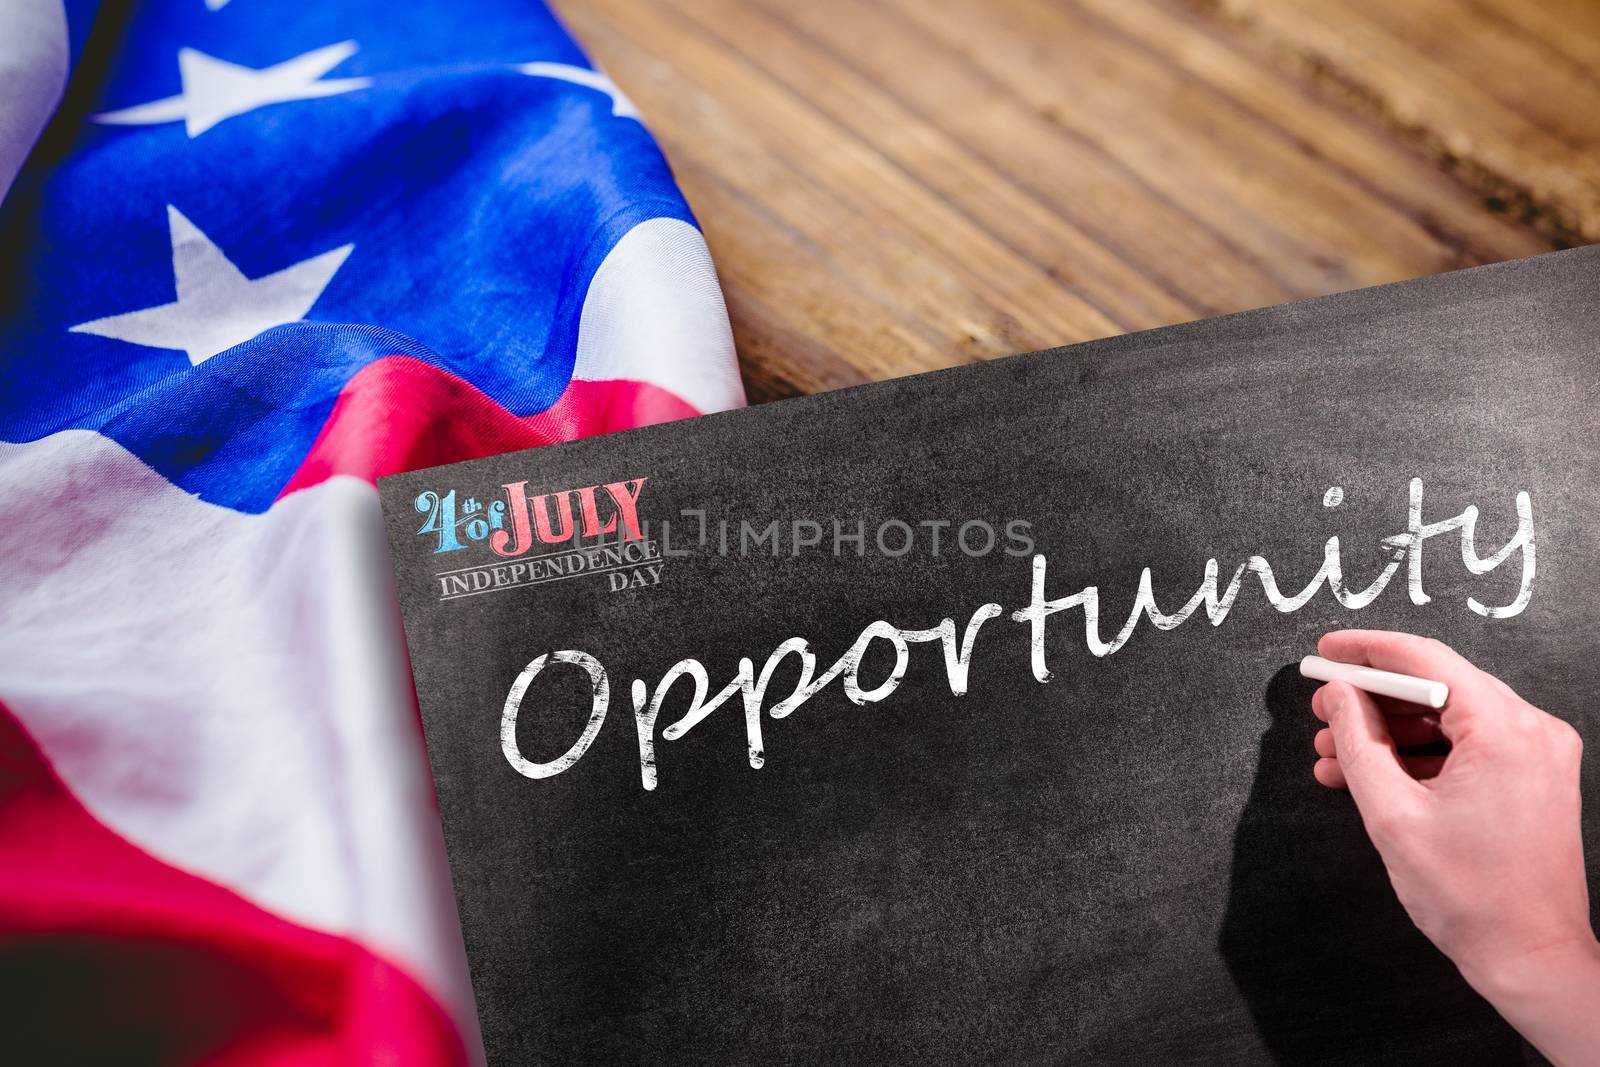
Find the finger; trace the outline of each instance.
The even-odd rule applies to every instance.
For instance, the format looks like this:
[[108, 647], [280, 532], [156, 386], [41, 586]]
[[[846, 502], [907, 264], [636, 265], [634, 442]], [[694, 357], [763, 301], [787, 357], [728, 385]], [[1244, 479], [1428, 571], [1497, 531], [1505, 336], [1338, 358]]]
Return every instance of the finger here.
[[[1443, 733], [1454, 741], [1472, 723], [1482, 718], [1480, 709], [1488, 706], [1484, 698], [1491, 693], [1498, 695], [1503, 691], [1494, 679], [1439, 641], [1410, 634], [1386, 631], [1346, 630], [1327, 633], [1319, 640], [1318, 651], [1324, 658], [1417, 676], [1443, 682], [1449, 687], [1450, 695], [1439, 713]], [[1404, 702], [1385, 702], [1390, 709]]]
[[[1386, 727], [1396, 745], [1400, 747], [1417, 747], [1437, 743], [1443, 739], [1438, 713], [1421, 708], [1416, 714], [1390, 714], [1384, 700], [1374, 697], [1374, 701], [1384, 715]], [[1313, 694], [1312, 707], [1317, 717], [1325, 722], [1328, 718], [1326, 705], [1327, 697], [1320, 695], [1327, 686], [1322, 686]], [[1324, 755], [1335, 755], [1331, 752]]]
[[1313, 747], [1318, 756], [1326, 758], [1336, 758], [1336, 750], [1332, 730], [1325, 728], [1317, 731], [1313, 739]]
[[1347, 782], [1337, 759], [1329, 758], [1318, 759], [1313, 768], [1313, 775], [1319, 783], [1329, 788], [1343, 790], [1348, 788]]
[[1340, 770], [1365, 819], [1415, 803], [1419, 795], [1417, 786], [1400, 763], [1383, 717], [1369, 695], [1344, 682], [1332, 682], [1322, 688], [1319, 695], [1328, 714]]
[[1411, 702], [1379, 694], [1370, 694], [1382, 713], [1389, 718], [1413, 717], [1425, 715], [1438, 716], [1439, 710], [1424, 704]]
[[1332, 695], [1329, 691], [1331, 683], [1321, 685], [1312, 695], [1312, 710], [1316, 717], [1326, 723], [1330, 721], [1329, 710], [1329, 701]]
[[[1323, 757], [1317, 760], [1313, 767], [1313, 775], [1319, 783], [1329, 788], [1344, 790], [1348, 788], [1348, 783], [1338, 758]], [[1436, 777], [1442, 770], [1446, 757], [1440, 756], [1421, 756], [1417, 757], [1402, 757], [1401, 762], [1407, 774], [1415, 780], [1425, 780]]]

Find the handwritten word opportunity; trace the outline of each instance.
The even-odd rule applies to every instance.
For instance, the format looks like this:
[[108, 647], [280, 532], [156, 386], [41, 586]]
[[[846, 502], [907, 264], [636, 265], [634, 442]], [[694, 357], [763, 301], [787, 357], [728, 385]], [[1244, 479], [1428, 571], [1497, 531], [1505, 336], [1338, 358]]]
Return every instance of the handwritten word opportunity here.
[[[1053, 599], [1047, 595], [1048, 562], [1043, 553], [1033, 556], [1031, 598], [1026, 606], [1010, 612], [1010, 620], [1029, 626], [1032, 674], [1040, 684], [1051, 680], [1045, 653], [1046, 630], [1054, 616], [1081, 607], [1086, 647], [1096, 658], [1112, 655], [1130, 639], [1142, 619], [1163, 632], [1179, 626], [1202, 607], [1213, 627], [1222, 624], [1240, 595], [1246, 574], [1255, 574], [1269, 603], [1279, 612], [1296, 612], [1325, 585], [1342, 606], [1354, 610], [1370, 605], [1404, 567], [1407, 592], [1413, 605], [1431, 602], [1423, 586], [1423, 553], [1428, 540], [1459, 530], [1460, 561], [1473, 576], [1491, 574], [1514, 555], [1520, 555], [1521, 575], [1517, 595], [1505, 605], [1489, 606], [1469, 596], [1467, 609], [1490, 620], [1519, 615], [1530, 603], [1537, 557], [1529, 493], [1516, 494], [1517, 532], [1492, 555], [1480, 556], [1476, 546], [1477, 506], [1470, 506], [1452, 518], [1430, 523], [1422, 521], [1424, 482], [1415, 478], [1410, 483], [1408, 529], [1381, 541], [1389, 560], [1366, 586], [1355, 590], [1345, 582], [1338, 536], [1326, 540], [1322, 565], [1305, 587], [1289, 595], [1281, 590], [1270, 563], [1258, 554], [1237, 565], [1225, 584], [1216, 559], [1207, 559], [1199, 589], [1174, 613], [1161, 612], [1154, 601], [1150, 569], [1143, 569], [1130, 616], [1108, 640], [1101, 633], [1099, 589], [1092, 585]], [[998, 603], [978, 606], [959, 632], [951, 617], [928, 629], [903, 629], [884, 621], [872, 621], [833, 664], [818, 675], [816, 658], [803, 638], [793, 637], [776, 646], [758, 672], [750, 658], [741, 658], [735, 677], [713, 695], [706, 667], [695, 658], [684, 659], [667, 670], [653, 690], [640, 678], [631, 687], [642, 786], [649, 791], [657, 785], [656, 722], [668, 692], [684, 677], [695, 687], [689, 711], [661, 731], [662, 739], [676, 741], [737, 695], [742, 703], [750, 767], [763, 766], [762, 713], [782, 720], [836, 679], [841, 679], [845, 697], [859, 706], [884, 700], [898, 688], [908, 668], [911, 644], [939, 644], [952, 695], [964, 695], [978, 630], [1004, 612]], [[551, 777], [572, 767], [592, 744], [607, 716], [610, 690], [607, 672], [597, 660], [582, 651], [564, 650], [537, 657], [520, 672], [506, 697], [501, 716], [502, 751], [513, 769], [532, 779]], [[593, 699], [587, 725], [568, 751], [550, 762], [531, 761], [522, 754], [515, 733], [524, 693], [550, 662], [573, 664], [586, 670]], [[861, 680], [862, 661], [875, 641], [885, 642], [896, 657], [888, 677], [867, 689]], [[791, 693], [767, 707], [768, 688], [777, 669], [789, 656], [798, 659], [801, 673]], [[1335, 486], [1324, 495], [1324, 506], [1338, 507], [1343, 491]]]

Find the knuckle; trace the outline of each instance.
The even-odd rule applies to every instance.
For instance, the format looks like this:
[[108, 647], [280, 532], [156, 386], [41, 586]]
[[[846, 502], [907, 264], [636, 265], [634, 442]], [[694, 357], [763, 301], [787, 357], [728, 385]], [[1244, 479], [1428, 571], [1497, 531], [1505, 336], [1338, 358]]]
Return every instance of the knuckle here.
[[1582, 736], [1569, 722], [1549, 716], [1550, 725], [1549, 729], [1554, 742], [1563, 753], [1572, 756], [1581, 756], [1583, 745]]
[[1542, 716], [1523, 708], [1517, 713], [1508, 717], [1508, 724], [1519, 737], [1526, 739], [1536, 738], [1543, 735], [1548, 727]]

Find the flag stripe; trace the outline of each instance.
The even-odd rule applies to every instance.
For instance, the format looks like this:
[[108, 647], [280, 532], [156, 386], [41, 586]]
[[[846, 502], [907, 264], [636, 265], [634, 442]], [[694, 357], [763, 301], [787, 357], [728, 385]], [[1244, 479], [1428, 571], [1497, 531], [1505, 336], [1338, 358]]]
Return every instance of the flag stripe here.
[[256, 907], [233, 892], [154, 859], [99, 822], [74, 798], [17, 719], [0, 703], [0, 940], [5, 950], [0, 970], [8, 996], [1, 1008], [8, 1058], [17, 1063], [140, 1062], [225, 1062], [229, 1064], [466, 1063], [467, 1053], [455, 1026], [437, 1002], [399, 969], [356, 943], [295, 925]]
[[66, 431], [27, 445], [0, 445], [0, 484], [51, 519], [60, 536], [41, 537], [29, 523], [0, 523], [0, 557], [7, 560], [7, 594], [0, 602], [0, 696], [33, 734], [67, 785], [99, 820], [153, 856], [225, 886], [294, 922], [348, 936], [406, 967], [473, 1033], [470, 995], [373, 486], [340, 476], [288, 497], [260, 516], [207, 504], [173, 486], [114, 442], [88, 431]]
[[581, 311], [573, 376], [589, 380], [638, 380], [669, 390], [701, 412], [722, 411], [745, 404], [724, 297], [705, 241], [697, 228], [677, 218], [654, 218], [635, 225], [619, 240], [592, 275]]
[[371, 480], [385, 475], [692, 416], [700, 413], [665, 389], [644, 382], [572, 380], [556, 404], [535, 416], [517, 417], [463, 379], [417, 359], [395, 355], [370, 364], [349, 381], [306, 459], [282, 491], [282, 497], [341, 473]]

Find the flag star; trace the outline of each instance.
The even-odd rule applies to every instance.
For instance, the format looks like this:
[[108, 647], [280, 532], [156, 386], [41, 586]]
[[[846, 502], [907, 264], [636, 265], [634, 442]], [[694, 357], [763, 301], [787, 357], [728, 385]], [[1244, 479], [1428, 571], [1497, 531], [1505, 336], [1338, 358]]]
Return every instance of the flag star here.
[[346, 245], [256, 279], [247, 279], [212, 241], [174, 207], [169, 205], [168, 214], [177, 300], [170, 303], [93, 320], [71, 327], [71, 332], [87, 333], [141, 345], [185, 351], [194, 366], [275, 326], [300, 321], [308, 313], [354, 247]]
[[371, 78], [361, 77], [323, 81], [319, 79], [358, 50], [353, 40], [314, 50], [261, 70], [228, 62], [187, 47], [179, 49], [178, 62], [183, 91], [179, 95], [92, 116], [94, 122], [118, 125], [148, 125], [184, 120], [188, 136], [192, 139], [224, 120], [270, 104], [338, 95], [370, 86]]
[[533, 62], [519, 65], [517, 69], [530, 76], [551, 78], [564, 81], [607, 94], [612, 99], [612, 115], [619, 117], [640, 119], [640, 113], [632, 102], [609, 77], [598, 71], [573, 65], [545, 62]]

